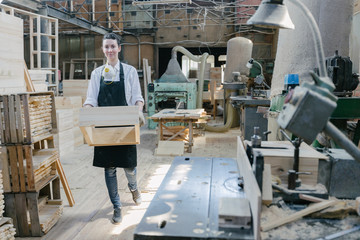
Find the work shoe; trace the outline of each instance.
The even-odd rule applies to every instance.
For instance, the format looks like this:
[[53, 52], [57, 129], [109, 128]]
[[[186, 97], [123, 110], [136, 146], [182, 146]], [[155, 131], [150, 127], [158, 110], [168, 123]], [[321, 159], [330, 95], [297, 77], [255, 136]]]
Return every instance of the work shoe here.
[[112, 220], [114, 224], [120, 224], [122, 220], [121, 209], [122, 208], [115, 208], [114, 211], [113, 215]]
[[132, 194], [133, 201], [134, 201], [136, 205], [140, 205], [142, 201], [141, 196], [141, 191], [140, 193], [139, 189], [137, 189], [133, 191], [131, 189], [130, 191]]

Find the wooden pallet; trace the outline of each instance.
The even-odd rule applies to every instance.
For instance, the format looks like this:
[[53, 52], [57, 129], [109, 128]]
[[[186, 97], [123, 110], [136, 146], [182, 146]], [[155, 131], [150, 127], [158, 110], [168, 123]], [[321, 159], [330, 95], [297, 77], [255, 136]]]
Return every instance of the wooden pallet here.
[[11, 144], [30, 144], [53, 135], [57, 130], [57, 125], [55, 107], [54, 96], [53, 92], [44, 92], [42, 93], [24, 93], [0, 96], [0, 140], [2, 145]]

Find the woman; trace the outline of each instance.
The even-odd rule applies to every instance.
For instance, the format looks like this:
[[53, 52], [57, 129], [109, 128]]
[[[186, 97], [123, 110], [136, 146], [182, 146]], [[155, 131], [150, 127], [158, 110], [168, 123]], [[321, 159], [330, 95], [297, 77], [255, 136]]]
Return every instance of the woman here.
[[[145, 123], [142, 111], [144, 102], [141, 92], [140, 85], [136, 69], [129, 65], [119, 62], [118, 55], [121, 50], [121, 40], [119, 36], [114, 33], [109, 33], [104, 35], [102, 43], [102, 49], [107, 59], [107, 64], [97, 68], [92, 72], [87, 93], [87, 98], [83, 107], [128, 106], [136, 105], [139, 107], [140, 125]], [[120, 224], [122, 219], [120, 198], [118, 192], [116, 168], [123, 168], [128, 181], [128, 185], [134, 201], [138, 206], [141, 202], [141, 194], [137, 184], [136, 176], [137, 158], [136, 145], [124, 145], [122, 146], [107, 146], [94, 148], [94, 155], [93, 166], [104, 168], [106, 185], [108, 190], [109, 196], [114, 208], [114, 213], [112, 219], [114, 224]]]

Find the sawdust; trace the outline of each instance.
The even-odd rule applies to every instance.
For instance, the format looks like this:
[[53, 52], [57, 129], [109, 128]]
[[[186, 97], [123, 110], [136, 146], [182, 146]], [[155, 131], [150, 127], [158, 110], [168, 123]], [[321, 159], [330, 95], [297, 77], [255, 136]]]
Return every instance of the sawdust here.
[[[353, 227], [360, 224], [360, 216], [350, 215], [344, 219], [340, 220], [336, 219], [318, 219], [304, 218], [294, 222], [289, 223], [285, 225], [271, 230], [266, 232], [261, 232], [261, 238], [265, 239], [288, 240], [297, 239], [313, 239], [324, 238], [324, 237]], [[261, 224], [267, 223], [282, 217], [288, 216], [288, 215], [297, 212], [293, 210], [288, 210], [286, 211], [273, 205], [268, 208], [263, 206], [262, 210], [261, 219]], [[336, 239], [351, 240], [360, 239], [360, 231], [357, 231], [350, 234], [345, 235]]]

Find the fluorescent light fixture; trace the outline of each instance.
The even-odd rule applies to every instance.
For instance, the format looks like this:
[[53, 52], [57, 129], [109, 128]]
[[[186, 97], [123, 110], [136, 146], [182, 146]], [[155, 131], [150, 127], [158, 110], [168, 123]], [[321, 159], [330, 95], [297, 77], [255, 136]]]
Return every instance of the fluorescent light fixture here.
[[190, 0], [146, 0], [142, 1], [134, 1], [133, 0], [132, 5], [145, 5], [162, 4], [174, 4], [183, 3], [187, 3], [191, 4], [193, 2]]

